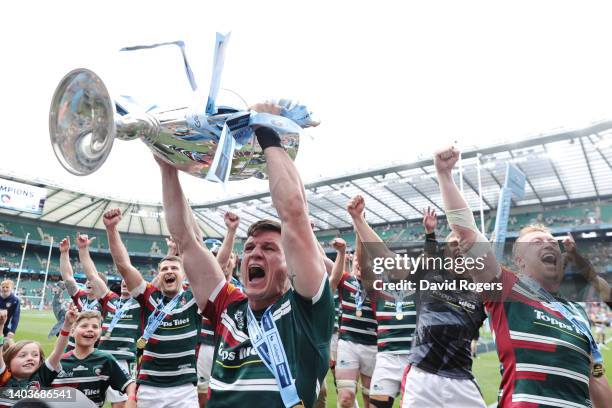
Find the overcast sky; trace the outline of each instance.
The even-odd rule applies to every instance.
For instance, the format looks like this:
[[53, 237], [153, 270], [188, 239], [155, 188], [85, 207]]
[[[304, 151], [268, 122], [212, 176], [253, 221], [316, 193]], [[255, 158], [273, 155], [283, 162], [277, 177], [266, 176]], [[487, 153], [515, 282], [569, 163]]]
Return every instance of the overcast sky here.
[[[86, 192], [149, 202], [161, 201], [158, 171], [144, 143], [116, 141], [110, 156], [101, 169], [87, 177], [72, 176], [61, 167], [52, 152], [48, 131], [48, 110], [53, 91], [64, 74], [77, 67], [87, 67], [99, 73], [115, 94], [127, 94], [162, 105], [177, 106], [193, 100], [206, 104], [216, 31], [232, 31], [221, 86], [234, 90], [251, 103], [271, 97], [293, 97], [305, 102], [323, 121], [303, 139], [298, 164], [305, 181], [427, 156], [437, 148], [458, 140], [460, 148], [511, 140], [563, 128], [572, 128], [612, 117], [612, 27], [607, 2], [523, 1], [500, 2], [480, 1], [365, 1], [235, 1], [231, 2], [175, 1], [84, 2], [59, 0], [51, 2], [14, 2], [4, 5], [0, 32], [3, 46], [0, 82], [2, 121], [0, 173], [39, 179]], [[202, 202], [265, 188], [266, 183], [246, 182], [231, 185], [228, 192], [210, 183], [186, 175], [183, 179], [191, 202]], [[122, 46], [183, 40], [201, 93], [193, 96], [186, 80], [177, 48], [119, 54]]]

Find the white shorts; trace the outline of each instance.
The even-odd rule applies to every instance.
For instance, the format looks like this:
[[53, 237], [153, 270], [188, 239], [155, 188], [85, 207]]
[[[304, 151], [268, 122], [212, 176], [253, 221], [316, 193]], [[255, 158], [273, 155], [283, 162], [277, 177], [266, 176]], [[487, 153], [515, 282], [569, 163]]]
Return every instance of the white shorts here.
[[214, 346], [201, 344], [198, 356], [197, 363], [198, 389], [198, 393], [207, 393], [210, 380], [215, 349]]
[[465, 408], [486, 408], [486, 405], [478, 388], [474, 380], [464, 379], [455, 379], [444, 377], [429, 373], [414, 366], [410, 366], [405, 376], [402, 393], [402, 408], [419, 408], [442, 407]]
[[604, 333], [604, 326], [596, 325], [595, 326], [595, 334], [600, 334]]
[[137, 395], [137, 404], [138, 408], [199, 408], [198, 396], [195, 385], [190, 384], [179, 385], [181, 386], [167, 387], [155, 387], [147, 385], [139, 385]]
[[337, 359], [338, 340], [339, 334], [340, 333], [336, 332], [332, 334], [330, 345], [330, 360], [335, 363]]
[[[121, 392], [117, 391], [110, 387], [106, 391], [106, 403], [116, 403], [123, 402], [127, 401], [127, 395]], [[117, 360], [117, 362], [122, 369], [131, 377], [130, 371], [128, 363], [124, 360]]]
[[409, 364], [408, 360], [409, 354], [399, 354], [391, 352], [379, 352], [376, 356], [376, 360], [375, 367], [371, 382], [370, 391], [370, 395], [387, 396], [395, 398], [400, 394], [403, 374], [406, 368]]
[[337, 360], [336, 369], [359, 369], [360, 373], [366, 376], [371, 377], [373, 373], [376, 360], [377, 349], [377, 345], [368, 346], [340, 339], [338, 342], [337, 351]]

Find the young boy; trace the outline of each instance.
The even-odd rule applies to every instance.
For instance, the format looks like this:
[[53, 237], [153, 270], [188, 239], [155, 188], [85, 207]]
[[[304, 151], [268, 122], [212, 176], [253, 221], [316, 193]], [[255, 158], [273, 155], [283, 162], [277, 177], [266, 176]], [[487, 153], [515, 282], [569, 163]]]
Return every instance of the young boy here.
[[91, 400], [99, 406], [103, 405], [108, 387], [127, 394], [128, 398], [125, 408], [136, 408], [135, 394], [136, 386], [133, 379], [128, 376], [121, 368], [113, 356], [107, 353], [94, 348], [95, 343], [100, 338], [102, 318], [98, 311], [84, 311], [79, 314], [72, 330], [72, 334], [75, 340], [75, 348], [64, 355], [61, 361], [63, 369], [52, 383], [53, 387], [69, 386], [80, 390]]

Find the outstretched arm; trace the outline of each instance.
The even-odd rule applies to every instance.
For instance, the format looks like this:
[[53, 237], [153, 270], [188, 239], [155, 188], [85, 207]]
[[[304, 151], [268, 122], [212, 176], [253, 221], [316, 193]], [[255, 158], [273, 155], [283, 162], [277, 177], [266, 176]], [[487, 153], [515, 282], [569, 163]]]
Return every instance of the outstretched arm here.
[[109, 290], [105, 282], [100, 277], [93, 261], [91, 258], [89, 251], [89, 247], [95, 238], [95, 237], [89, 239], [86, 234], [77, 234], [76, 241], [79, 254], [79, 258], [88, 280], [92, 287], [92, 292], [96, 299], [100, 299], [104, 297]]
[[74, 280], [74, 275], [69, 256], [70, 239], [67, 237], [61, 241], [59, 245], [60, 253], [60, 273], [66, 287], [69, 296], [75, 296], [78, 291], [77, 283], [75, 279]]
[[163, 202], [167, 226], [173, 238], [182, 252], [183, 265], [199, 309], [204, 310], [212, 292], [219, 284], [225, 280], [222, 270], [216, 259], [202, 243], [202, 238], [190, 208], [184, 195], [179, 179], [177, 170], [168, 164], [156, 158], [160, 168], [162, 182]]
[[143, 284], [144, 280], [141, 274], [131, 263], [128, 252], [121, 239], [118, 229], [118, 225], [121, 220], [121, 210], [117, 208], [108, 210], [104, 213], [103, 220], [107, 233], [110, 252], [117, 269], [125, 281], [127, 288], [130, 292]]
[[[280, 145], [280, 139], [272, 130], [260, 128], [256, 130], [258, 141], [264, 152], [267, 165], [272, 202], [280, 218], [282, 227], [281, 237], [289, 275], [294, 275], [293, 285], [295, 290], [302, 296], [309, 299], [316, 296], [326, 275], [324, 263], [317, 246], [317, 241], [311, 228], [306, 197], [303, 185], [296, 167], [288, 155]], [[280, 106], [267, 103], [256, 105], [250, 109], [257, 111], [280, 114]]]
[[455, 184], [452, 174], [452, 170], [459, 158], [459, 151], [452, 147], [436, 152], [434, 159], [439, 185], [447, 218], [449, 225], [459, 238], [459, 244], [464, 257], [483, 258], [484, 269], [473, 269], [471, 275], [475, 282], [489, 282], [500, 275], [501, 270], [488, 241], [478, 230], [472, 212], [460, 191]]
[[224, 222], [227, 228], [226, 234], [221, 246], [218, 251], [216, 259], [223, 270], [229, 261], [231, 254], [233, 250], [235, 240], [236, 232], [240, 223], [240, 217], [236, 214], [230, 211], [227, 211], [224, 216]]

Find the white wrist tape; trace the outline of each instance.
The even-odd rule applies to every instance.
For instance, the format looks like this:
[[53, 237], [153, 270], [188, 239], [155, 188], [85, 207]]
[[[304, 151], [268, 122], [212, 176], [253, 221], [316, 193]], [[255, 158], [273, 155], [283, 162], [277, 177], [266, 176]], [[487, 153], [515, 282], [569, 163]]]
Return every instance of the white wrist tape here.
[[470, 230], [475, 233], [475, 238], [473, 243], [465, 255], [471, 258], [476, 258], [483, 257], [490, 249], [490, 244], [484, 235], [478, 230], [472, 211], [467, 207], [459, 209], [447, 210], [446, 213], [447, 220], [450, 226], [459, 226]]

